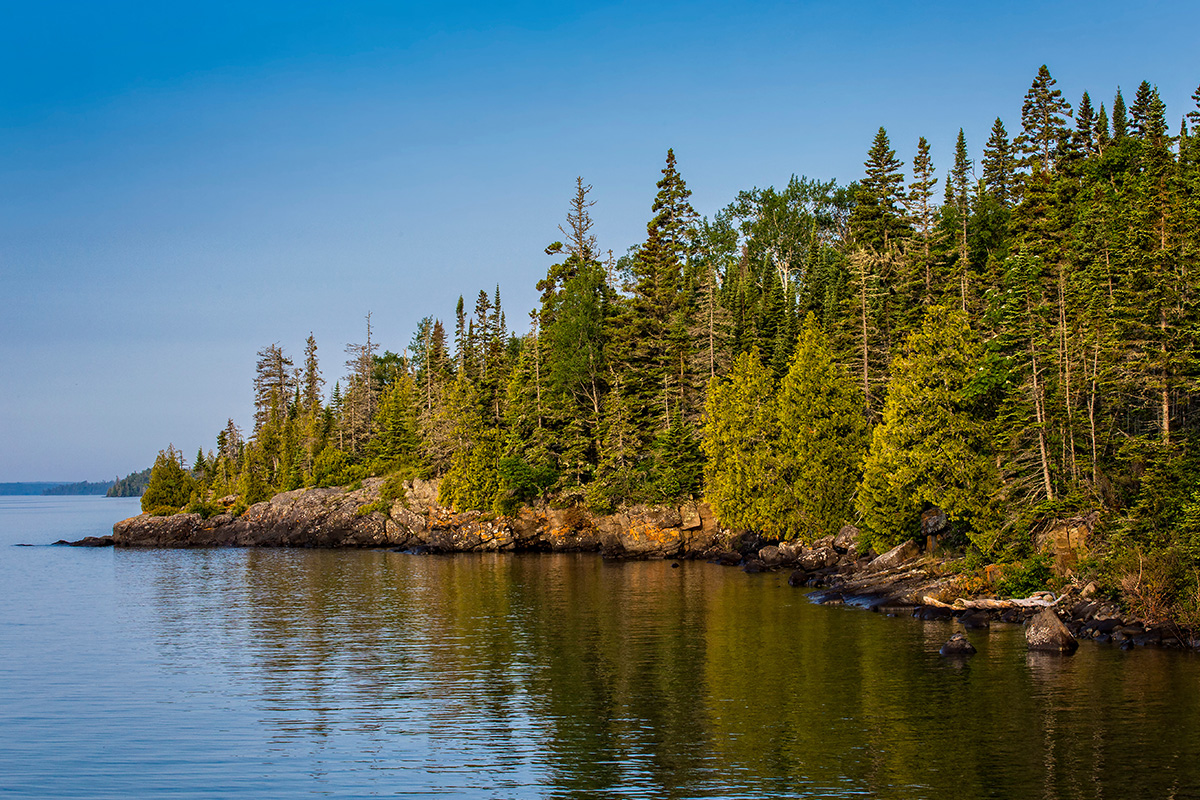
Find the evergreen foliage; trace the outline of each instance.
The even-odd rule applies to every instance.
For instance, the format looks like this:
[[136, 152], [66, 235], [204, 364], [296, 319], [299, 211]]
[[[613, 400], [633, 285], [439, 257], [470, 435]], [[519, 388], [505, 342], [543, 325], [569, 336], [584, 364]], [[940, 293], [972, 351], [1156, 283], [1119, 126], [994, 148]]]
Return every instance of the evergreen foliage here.
[[942, 507], [952, 522], [964, 528], [974, 543], [987, 552], [992, 548], [997, 482], [983, 425], [971, 413], [970, 383], [977, 370], [982, 354], [963, 312], [935, 305], [928, 310], [922, 328], [907, 339], [902, 353], [894, 359], [882, 421], [875, 429], [863, 469], [863, 479], [857, 503], [865, 537], [880, 551], [900, 542], [919, 529], [919, 515], [929, 506]]
[[770, 493], [775, 503], [764, 529], [783, 538], [799, 538], [808, 541], [836, 533], [843, 524], [854, 520], [854, 501], [867, 444], [867, 426], [862, 411], [862, 400], [851, 377], [836, 360], [836, 355], [813, 315], [809, 315], [799, 336], [790, 367], [779, 388], [775, 402], [776, 436], [771, 450], [775, 487]]
[[182, 454], [171, 445], [166, 450], [160, 451], [152, 468], [146, 489], [141, 498], [142, 512], [158, 515], [177, 513], [189, 500], [196, 489], [196, 482], [185, 466]]
[[703, 496], [725, 526], [777, 538], [815, 538], [853, 520], [878, 549], [913, 536], [923, 508], [939, 504], [980, 552], [1029, 556], [1028, 530], [1043, 520], [1098, 508], [1109, 522], [1100, 538], [1113, 585], [1123, 585], [1130, 563], [1158, 564], [1171, 591], [1129, 590], [1128, 597], [1171, 596], [1181, 605], [1200, 575], [1200, 497], [1192, 469], [1200, 439], [1200, 87], [1172, 136], [1165, 103], [1152, 83], [1140, 82], [1130, 109], [1118, 89], [1110, 111], [1084, 92], [1074, 114], [1044, 65], [1025, 93], [1019, 135], [1013, 140], [996, 117], [976, 171], [963, 130], [940, 162], [948, 166], [941, 192], [929, 141], [918, 139], [908, 184], [884, 127], [876, 132], [854, 185], [792, 176], [785, 185], [747, 188], [708, 218], [698, 217], [673, 149], [651, 191], [645, 238], [618, 259], [597, 242], [591, 186], [577, 178], [558, 228], [527, 328], [504, 309], [498, 285], [460, 295], [452, 319], [422, 318], [407, 348], [381, 354], [369, 314], [364, 343], [348, 345], [344, 372], [325, 381], [310, 334], [298, 370], [278, 343], [259, 350], [253, 381], [256, 415], [245, 435], [231, 419], [188, 471], [173, 447], [161, 454], [152, 509], [242, 510], [280, 491], [303, 486], [349, 486], [375, 474], [394, 487], [411, 475], [439, 479], [442, 501], [456, 508], [513, 514], [524, 504], [585, 505], [596, 511]]

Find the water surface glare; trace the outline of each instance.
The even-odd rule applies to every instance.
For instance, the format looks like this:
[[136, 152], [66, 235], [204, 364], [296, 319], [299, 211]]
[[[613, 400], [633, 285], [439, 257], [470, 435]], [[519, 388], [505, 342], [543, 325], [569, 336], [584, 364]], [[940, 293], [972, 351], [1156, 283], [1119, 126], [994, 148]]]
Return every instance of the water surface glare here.
[[954, 630], [949, 623], [886, 618], [856, 609], [814, 606], [780, 574], [753, 575], [705, 563], [605, 562], [595, 555], [419, 557], [382, 551], [256, 550], [146, 551], [12, 546], [106, 534], [114, 520], [137, 512], [137, 499], [0, 497], [0, 797], [96, 798], [349, 796], [580, 797], [1200, 798], [1200, 661], [1194, 655], [1147, 650], [1128, 653], [1086, 642], [1072, 658], [1029, 656], [1016, 626], [969, 633], [980, 652], [969, 660], [943, 660], [936, 651]]

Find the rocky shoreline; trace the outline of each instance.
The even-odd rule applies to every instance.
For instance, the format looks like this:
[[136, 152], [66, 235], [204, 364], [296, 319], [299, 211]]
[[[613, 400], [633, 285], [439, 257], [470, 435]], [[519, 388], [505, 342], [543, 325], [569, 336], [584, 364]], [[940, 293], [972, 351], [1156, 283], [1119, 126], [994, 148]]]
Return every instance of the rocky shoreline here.
[[[955, 621], [964, 631], [983, 631], [995, 623], [1025, 624], [1031, 648], [1072, 653], [1077, 637], [1127, 648], [1142, 646], [1200, 649], [1200, 640], [1193, 633], [1136, 619], [1096, 595], [1094, 587], [1071, 587], [1056, 597], [1047, 592], [1026, 599], [1005, 601], [972, 597], [952, 561], [937, 552], [938, 535], [947, 522], [936, 508], [922, 519], [922, 536], [880, 554], [857, 552], [857, 530], [849, 526], [808, 546], [795, 542], [767, 542], [754, 535], [721, 528], [707, 503], [691, 501], [675, 507], [633, 507], [608, 515], [593, 515], [581, 509], [523, 509], [514, 518], [476, 512], [456, 513], [437, 504], [437, 482], [418, 480], [406, 482], [404, 499], [381, 503], [382, 479], [366, 479], [359, 489], [317, 488], [282, 493], [235, 516], [226, 513], [204, 518], [195, 513], [156, 518], [145, 514], [115, 523], [112, 537], [91, 537], [65, 545], [134, 548], [258, 547], [382, 548], [418, 553], [507, 552], [598, 552], [606, 557], [626, 559], [698, 559], [738, 567], [749, 573], [788, 571], [790, 586], [810, 588], [817, 603], [851, 604], [891, 615]], [[942, 649], [945, 655], [968, 655], [974, 648], [958, 635]], [[1079, 537], [1080, 521], [1067, 521], [1049, 539]], [[1053, 645], [1038, 645], [1038, 636]]]

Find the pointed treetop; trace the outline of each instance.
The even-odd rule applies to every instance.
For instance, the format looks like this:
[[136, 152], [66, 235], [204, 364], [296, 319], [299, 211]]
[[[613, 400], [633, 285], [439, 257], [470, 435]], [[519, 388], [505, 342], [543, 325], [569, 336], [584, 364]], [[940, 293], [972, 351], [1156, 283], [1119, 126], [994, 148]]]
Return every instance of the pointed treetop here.
[[875, 136], [867, 159], [864, 163], [866, 175], [862, 185], [883, 203], [897, 196], [899, 187], [903, 182], [905, 176], [898, 170], [903, 166], [903, 162], [896, 158], [896, 152], [891, 148], [886, 129], [881, 126]]
[[1091, 156], [1095, 151], [1096, 126], [1097, 120], [1091, 103], [1089, 94], [1085, 91], [1081, 99], [1075, 116], [1076, 126], [1076, 137], [1079, 145], [1083, 152]]
[[952, 198], [960, 213], [966, 213], [969, 189], [973, 182], [972, 178], [973, 166], [969, 158], [964, 131], [961, 127], [956, 142], [954, 164], [947, 182], [952, 194]]
[[1115, 142], [1119, 141], [1127, 135], [1127, 130], [1128, 122], [1125, 103], [1120, 89], [1118, 86], [1114, 100], [1112, 111], [1112, 140]]
[[1103, 151], [1111, 141], [1109, 129], [1108, 116], [1104, 104], [1101, 104], [1095, 125], [1095, 140], [1097, 151]]
[[1134, 103], [1130, 110], [1131, 126], [1135, 135], [1143, 140], [1161, 144], [1166, 135], [1165, 106], [1156, 87], [1152, 87], [1144, 80], [1139, 86]]
[[984, 148], [984, 153], [981, 163], [984, 185], [990, 195], [1003, 205], [1008, 205], [1011, 198], [1014, 167], [1014, 159], [1010, 142], [1004, 124], [998, 116], [992, 127], [989, 138]]
[[1070, 116], [1072, 106], [1063, 98], [1061, 90], [1053, 88], [1056, 83], [1046, 66], [1042, 64], [1025, 98], [1022, 108], [1022, 134], [1014, 141], [1022, 155], [1020, 166], [1031, 169], [1038, 168], [1047, 172], [1052, 171], [1055, 163], [1055, 153], [1060, 139], [1067, 133], [1065, 115]]
[[587, 198], [593, 186], [583, 184], [583, 179], [580, 175], [576, 181], [576, 192], [571, 201], [571, 205], [567, 217], [567, 229], [560, 225], [559, 229], [567, 240], [567, 252], [581, 261], [593, 261], [597, 259], [596, 236], [591, 232], [594, 224], [590, 216], [589, 210], [596, 202]]
[[658, 191], [651, 210], [655, 215], [647, 225], [648, 234], [654, 235], [657, 230], [671, 243], [682, 242], [686, 228], [692, 224], [698, 216], [688, 201], [691, 194], [677, 168], [674, 150], [668, 148], [665, 167], [661, 171], [663, 176], [656, 184]]

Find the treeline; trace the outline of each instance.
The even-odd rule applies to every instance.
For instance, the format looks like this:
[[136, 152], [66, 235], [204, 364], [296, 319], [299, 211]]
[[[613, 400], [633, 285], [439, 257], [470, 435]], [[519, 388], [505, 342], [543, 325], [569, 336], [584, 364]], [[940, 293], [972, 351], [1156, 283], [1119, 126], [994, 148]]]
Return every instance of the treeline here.
[[108, 489], [106, 496], [111, 497], [138, 497], [143, 495], [149, 482], [151, 471], [150, 467], [143, 470], [131, 473], [124, 478], [115, 481]]
[[1146, 608], [1195, 603], [1200, 562], [1200, 454], [1197, 447], [1197, 272], [1200, 257], [1200, 88], [1174, 135], [1157, 88], [1143, 81], [1128, 106], [1120, 90], [1098, 103], [1087, 92], [1072, 106], [1042, 66], [1025, 96], [1015, 137], [998, 117], [977, 162], [961, 129], [949, 167], [940, 175], [926, 139], [916, 141], [907, 171], [883, 127], [873, 137], [862, 179], [849, 185], [794, 177], [786, 187], [746, 190], [710, 218], [697, 215], [671, 150], [659, 180], [644, 241], [618, 258], [600, 249], [594, 235], [588, 184], [578, 181], [527, 328], [510, 329], [498, 287], [480, 290], [471, 308], [461, 297], [452, 319], [424, 318], [406, 349], [379, 353], [368, 315], [365, 342], [346, 347], [345, 374], [328, 397], [311, 335], [299, 366], [276, 344], [258, 352], [255, 425], [246, 435], [232, 421], [189, 469], [172, 448], [160, 457], [179, 467], [171, 493], [146, 493], [144, 505], [212, 510], [223, 496], [240, 507], [301, 486], [348, 484], [368, 475], [440, 476], [443, 503], [509, 514], [523, 503], [581, 504], [597, 510], [704, 494], [724, 523], [780, 537], [814, 538], [851, 520], [877, 548], [909, 536], [922, 510], [934, 504], [946, 510], [964, 544], [988, 558], [1023, 558], [1039, 523], [1086, 509], [1105, 508], [1105, 575]]
[[114, 484], [112, 481], [91, 482], [83, 481], [80, 482], [56, 485], [43, 490], [41, 494], [47, 496], [89, 495], [104, 496]]

